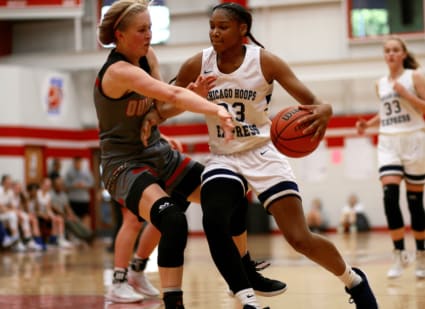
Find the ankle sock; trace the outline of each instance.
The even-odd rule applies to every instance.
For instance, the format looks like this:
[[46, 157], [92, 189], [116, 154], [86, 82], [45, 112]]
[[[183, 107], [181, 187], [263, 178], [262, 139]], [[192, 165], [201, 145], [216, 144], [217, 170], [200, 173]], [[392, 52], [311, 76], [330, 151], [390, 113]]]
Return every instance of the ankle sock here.
[[248, 288], [237, 292], [235, 295], [240, 301], [242, 304], [243, 305], [247, 305], [247, 304], [255, 307], [258, 308], [260, 307], [255, 295], [254, 291], [252, 288]]
[[345, 286], [349, 289], [350, 289], [356, 286], [362, 282], [362, 278], [357, 273], [353, 271], [351, 267], [347, 265], [345, 270], [343, 274], [337, 277], [345, 284]]

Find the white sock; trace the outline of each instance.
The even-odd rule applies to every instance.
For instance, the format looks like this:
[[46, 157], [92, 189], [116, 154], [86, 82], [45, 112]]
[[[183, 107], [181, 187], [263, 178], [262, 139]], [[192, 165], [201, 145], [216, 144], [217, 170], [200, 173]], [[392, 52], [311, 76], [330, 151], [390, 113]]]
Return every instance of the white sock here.
[[362, 279], [356, 272], [352, 270], [352, 268], [348, 265], [346, 265], [346, 268], [343, 274], [337, 277], [345, 284], [345, 286], [349, 289], [350, 289], [357, 285], [361, 283]]
[[242, 304], [243, 305], [248, 304], [257, 308], [260, 308], [260, 306], [258, 302], [257, 301], [254, 290], [252, 288], [248, 288], [240, 291], [235, 294]]

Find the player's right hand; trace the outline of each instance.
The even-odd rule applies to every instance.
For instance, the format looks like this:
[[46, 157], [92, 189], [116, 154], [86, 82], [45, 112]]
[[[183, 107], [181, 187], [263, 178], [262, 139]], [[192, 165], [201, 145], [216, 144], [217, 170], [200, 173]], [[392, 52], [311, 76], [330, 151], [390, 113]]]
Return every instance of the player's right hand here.
[[364, 133], [367, 128], [367, 121], [365, 119], [361, 118], [359, 118], [356, 123], [355, 125], [357, 130], [358, 134], [364, 134]]
[[159, 125], [161, 122], [161, 118], [155, 108], [152, 108], [145, 116], [142, 122], [140, 133], [140, 138], [145, 147], [149, 146], [148, 145], [148, 140], [151, 134], [151, 131], [152, 127]]

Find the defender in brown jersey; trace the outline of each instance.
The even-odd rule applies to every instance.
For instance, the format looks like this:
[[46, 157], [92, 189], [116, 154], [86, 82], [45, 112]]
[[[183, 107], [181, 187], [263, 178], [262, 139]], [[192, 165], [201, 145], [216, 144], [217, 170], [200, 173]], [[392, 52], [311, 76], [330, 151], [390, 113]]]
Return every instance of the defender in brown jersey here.
[[[152, 77], [141, 68], [140, 59], [154, 51], [150, 48], [151, 32], [151, 24], [148, 8], [149, 1], [136, 0], [116, 1], [105, 15], [99, 27], [99, 41], [104, 45], [114, 43], [116, 47], [111, 52], [97, 77], [94, 92], [94, 101], [98, 119], [101, 154], [102, 178], [106, 188], [113, 198], [136, 215], [153, 224], [161, 233], [161, 237], [158, 248], [158, 261], [161, 284], [164, 294], [165, 309], [184, 308], [181, 288], [182, 282], [183, 262], [187, 236], [187, 224], [185, 216], [168, 192], [177, 192], [189, 198], [196, 187], [191, 187], [189, 181], [183, 182], [185, 178], [189, 179], [198, 167], [197, 163], [173, 150], [167, 142], [161, 138], [157, 127], [153, 127], [148, 139], [143, 143], [143, 132], [141, 125], [147, 112], [160, 102], [169, 102], [181, 109], [216, 116], [225, 130], [226, 138], [231, 140], [233, 126], [230, 115], [224, 108], [211, 103], [189, 90], [164, 83]], [[116, 277], [127, 276], [125, 271]], [[172, 183], [166, 182], [172, 178]], [[123, 278], [113, 278], [118, 281]]]

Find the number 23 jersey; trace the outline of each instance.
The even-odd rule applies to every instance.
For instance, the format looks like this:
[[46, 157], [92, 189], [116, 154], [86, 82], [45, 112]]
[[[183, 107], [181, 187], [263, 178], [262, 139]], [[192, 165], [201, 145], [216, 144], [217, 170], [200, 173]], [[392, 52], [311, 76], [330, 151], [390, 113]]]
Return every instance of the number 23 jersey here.
[[[408, 132], [419, 130], [425, 128], [425, 123], [423, 119], [423, 115], [421, 111], [417, 109], [405, 99], [398, 94], [393, 88], [393, 82], [386, 76], [378, 80], [378, 94], [381, 102], [380, 107], [380, 122], [379, 133], [392, 134]], [[410, 69], [405, 69], [402, 75], [398, 78], [398, 82], [404, 86], [407, 90], [417, 96], [414, 86], [412, 74], [415, 71]]]
[[212, 47], [203, 50], [201, 74], [205, 76], [213, 75], [217, 77], [214, 88], [210, 89], [208, 93], [207, 99], [218, 104], [223, 106], [231, 113], [235, 127], [234, 132], [234, 139], [228, 142], [224, 141], [224, 133], [216, 116], [206, 116], [206, 122], [208, 127], [209, 137], [209, 144], [211, 152], [218, 154], [224, 154], [235, 153], [248, 150], [262, 145], [266, 143], [270, 140], [270, 126], [271, 122], [268, 114], [270, 101], [273, 88], [273, 83], [268, 83], [265, 79], [262, 73], [260, 61], [260, 47], [252, 45], [245, 45], [246, 51], [244, 59], [241, 65], [231, 73], [227, 74], [220, 72], [217, 63], [217, 55]]

